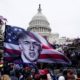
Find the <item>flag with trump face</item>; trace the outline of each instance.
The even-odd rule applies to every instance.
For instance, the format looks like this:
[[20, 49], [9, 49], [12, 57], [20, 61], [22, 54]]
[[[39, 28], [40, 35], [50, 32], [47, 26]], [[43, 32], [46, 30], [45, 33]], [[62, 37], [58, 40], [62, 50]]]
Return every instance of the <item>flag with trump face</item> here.
[[[40, 46], [41, 48], [40, 43], [38, 40], [38, 39], [31, 35], [29, 31], [25, 31], [24, 29], [18, 27], [7, 25], [6, 26], [5, 30], [4, 43], [4, 61], [16, 63], [20, 63], [18, 64], [23, 63], [21, 64], [26, 63], [33, 63], [34, 61], [34, 64], [37, 60], [39, 56], [39, 53], [37, 53], [41, 51], [40, 48], [41, 50]], [[35, 51], [34, 49], [35, 47]]]
[[9, 25], [6, 25], [5, 33], [4, 42], [4, 60], [10, 62], [21, 63], [23, 60], [23, 63], [31, 63], [35, 62], [44, 63], [55, 63], [68, 64], [70, 63], [69, 59], [63, 54], [59, 52], [52, 48], [45, 38], [44, 38], [40, 35], [38, 33], [29, 31], [25, 31], [24, 29], [17, 27], [13, 27]]

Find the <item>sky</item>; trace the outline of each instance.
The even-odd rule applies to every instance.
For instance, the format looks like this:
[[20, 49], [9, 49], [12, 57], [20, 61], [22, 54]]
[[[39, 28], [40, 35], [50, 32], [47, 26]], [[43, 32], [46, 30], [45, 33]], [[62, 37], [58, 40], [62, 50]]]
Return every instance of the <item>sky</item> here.
[[37, 14], [37, 10], [40, 3], [41, 4], [42, 12], [45, 16], [50, 24], [51, 30], [52, 28], [52, 33], [59, 33], [60, 37], [63, 37], [76, 38], [80, 37], [80, 0], [0, 0], [0, 15], [4, 16], [8, 21], [7, 24], [20, 27], [26, 29], [27, 29], [27, 28], [29, 25], [29, 23], [34, 15]]

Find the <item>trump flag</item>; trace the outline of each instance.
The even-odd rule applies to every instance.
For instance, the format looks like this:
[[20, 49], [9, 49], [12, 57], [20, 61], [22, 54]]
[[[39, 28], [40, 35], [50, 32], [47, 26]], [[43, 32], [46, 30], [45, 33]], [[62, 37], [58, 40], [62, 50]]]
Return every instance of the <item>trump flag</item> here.
[[[40, 43], [41, 45], [41, 52], [36, 61], [34, 62], [45, 63], [54, 63], [69, 64], [70, 62], [70, 61], [64, 54], [59, 52], [51, 47], [49, 43], [48, 44], [47, 40], [37, 33], [36, 32], [26, 31], [23, 29], [18, 27], [14, 27], [13, 25], [13, 27], [9, 25], [6, 25], [5, 31], [4, 42], [4, 61], [11, 62], [16, 62], [20, 63], [21, 60], [22, 62], [21, 55], [21, 51], [19, 47], [19, 43], [18, 38], [19, 40], [19, 36], [22, 32], [23, 34], [26, 33], [29, 37], [30, 38], [31, 38], [36, 41]], [[26, 62], [25, 58], [23, 61], [23, 63], [27, 63], [29, 62], [29, 63], [33, 62], [32, 61], [31, 62], [29, 58], [28, 61], [28, 62]], [[33, 46], [36, 48], [38, 47]], [[31, 56], [33, 56], [32, 53]]]

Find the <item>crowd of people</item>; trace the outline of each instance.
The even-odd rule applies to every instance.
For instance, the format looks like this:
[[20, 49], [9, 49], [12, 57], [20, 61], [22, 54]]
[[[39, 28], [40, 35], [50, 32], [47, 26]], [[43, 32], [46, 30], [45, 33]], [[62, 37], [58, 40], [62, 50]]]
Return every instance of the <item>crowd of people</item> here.
[[44, 67], [46, 68], [35, 70], [37, 69], [33, 67], [33, 68], [29, 66], [24, 67], [20, 67], [19, 64], [10, 63], [6, 65], [3, 66], [5, 67], [1, 67], [0, 70], [0, 80], [80, 80], [80, 70], [79, 70], [72, 68], [63, 68], [65, 69], [62, 68], [58, 69], [54, 69], [54, 70], [50, 68]]

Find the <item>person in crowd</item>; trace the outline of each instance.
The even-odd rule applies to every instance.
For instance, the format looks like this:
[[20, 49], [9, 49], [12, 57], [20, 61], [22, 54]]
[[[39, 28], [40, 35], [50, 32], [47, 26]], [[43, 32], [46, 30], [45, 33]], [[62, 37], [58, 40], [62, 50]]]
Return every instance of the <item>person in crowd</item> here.
[[1, 76], [0, 80], [10, 80], [12, 79], [8, 76], [10, 75], [5, 74]]
[[25, 79], [30, 80], [33, 78], [33, 77], [31, 72], [32, 68], [28, 66], [26, 66], [23, 70], [22, 75], [23, 73], [24, 80], [27, 80]]
[[53, 80], [51, 75], [50, 74], [49, 72], [47, 75], [47, 80]]
[[75, 80], [75, 76], [74, 71], [73, 69], [68, 69], [67, 72], [67, 80]]
[[62, 75], [57, 79], [60, 80], [76, 80], [75, 77], [75, 75], [72, 69], [67, 69], [63, 71], [63, 75]]
[[60, 69], [57, 76], [58, 80], [65, 80], [67, 74], [67, 70], [64, 70]]
[[65, 79], [67, 74], [64, 70], [63, 74], [58, 77], [58, 80], [67, 80]]
[[78, 68], [77, 70], [77, 79], [75, 80], [80, 80], [80, 70]]
[[63, 75], [58, 78], [58, 80], [76, 80], [75, 77], [74, 73], [72, 69], [65, 69], [67, 70], [63, 71]]

